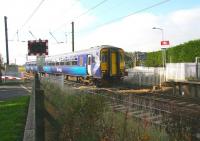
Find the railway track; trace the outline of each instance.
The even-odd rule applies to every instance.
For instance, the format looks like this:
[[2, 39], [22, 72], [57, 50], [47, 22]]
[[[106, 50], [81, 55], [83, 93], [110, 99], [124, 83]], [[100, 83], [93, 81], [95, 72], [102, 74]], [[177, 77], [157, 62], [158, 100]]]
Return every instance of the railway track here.
[[185, 98], [181, 97], [177, 97], [166, 95], [168, 96], [163, 96], [162, 94], [154, 93], [147, 89], [140, 90], [130, 89], [119, 87], [120, 88], [97, 88], [94, 86], [82, 85], [84, 84], [77, 83], [70, 81], [65, 83], [67, 84], [66, 85], [76, 88], [76, 89], [80, 89], [88, 93], [95, 94], [103, 96], [107, 99], [107, 103], [110, 107], [112, 109], [117, 112], [121, 112], [127, 115], [127, 116], [131, 116], [136, 118], [138, 119], [145, 120], [146, 122], [161, 126], [166, 126], [166, 123], [169, 119], [170, 115], [175, 114], [184, 114], [185, 117], [191, 118], [191, 116], [198, 116], [199, 118], [200, 108], [200, 103], [195, 102], [190, 99]]

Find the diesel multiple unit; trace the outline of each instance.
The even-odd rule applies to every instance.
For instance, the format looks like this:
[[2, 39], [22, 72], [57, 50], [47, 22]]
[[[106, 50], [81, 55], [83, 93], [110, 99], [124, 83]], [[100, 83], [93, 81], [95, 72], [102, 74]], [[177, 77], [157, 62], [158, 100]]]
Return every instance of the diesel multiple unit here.
[[106, 45], [102, 45], [102, 46], [93, 47], [89, 49], [86, 50], [63, 54], [54, 56], [50, 56], [46, 57], [45, 58], [44, 64], [42, 66], [38, 66], [36, 62], [36, 61], [27, 62], [26, 65], [26, 71], [29, 72], [34, 72], [46, 74], [63, 74], [67, 78], [73, 76], [71, 77], [76, 77], [78, 81], [85, 80], [91, 80], [96, 83], [98, 83], [104, 80], [107, 81], [114, 80], [118, 80], [123, 78], [125, 74], [125, 70], [124, 53], [123, 49], [111, 46]]

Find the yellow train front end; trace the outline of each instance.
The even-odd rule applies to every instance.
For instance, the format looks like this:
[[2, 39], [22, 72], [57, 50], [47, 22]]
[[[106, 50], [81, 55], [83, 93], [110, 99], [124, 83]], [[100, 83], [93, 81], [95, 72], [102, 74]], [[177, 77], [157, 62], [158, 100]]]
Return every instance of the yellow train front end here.
[[125, 68], [124, 53], [123, 49], [119, 48], [111, 47], [107, 48], [102, 48], [100, 52], [101, 54], [101, 69], [102, 79], [107, 80], [120, 80], [124, 77], [125, 73]]

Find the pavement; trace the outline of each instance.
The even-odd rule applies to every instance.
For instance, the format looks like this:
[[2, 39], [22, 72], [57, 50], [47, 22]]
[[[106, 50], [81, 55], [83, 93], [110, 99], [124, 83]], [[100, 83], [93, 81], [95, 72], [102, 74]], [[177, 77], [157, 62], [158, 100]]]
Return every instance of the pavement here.
[[23, 85], [1, 85], [0, 88], [0, 100], [4, 100], [9, 99], [14, 97], [23, 96], [30, 94], [30, 90], [31, 88], [24, 87]]

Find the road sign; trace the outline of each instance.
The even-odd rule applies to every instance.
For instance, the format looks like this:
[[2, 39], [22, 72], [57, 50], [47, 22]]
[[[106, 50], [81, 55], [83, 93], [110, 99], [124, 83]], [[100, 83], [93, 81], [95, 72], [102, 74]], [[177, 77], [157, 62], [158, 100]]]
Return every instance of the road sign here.
[[162, 42], [161, 40], [161, 45], [170, 45], [170, 43], [167, 39], [166, 42], [164, 39]]

